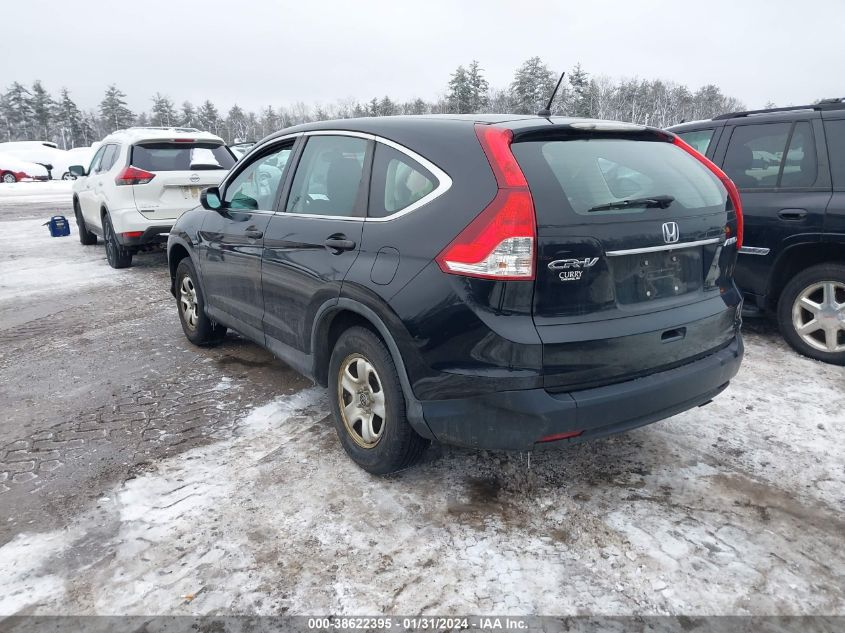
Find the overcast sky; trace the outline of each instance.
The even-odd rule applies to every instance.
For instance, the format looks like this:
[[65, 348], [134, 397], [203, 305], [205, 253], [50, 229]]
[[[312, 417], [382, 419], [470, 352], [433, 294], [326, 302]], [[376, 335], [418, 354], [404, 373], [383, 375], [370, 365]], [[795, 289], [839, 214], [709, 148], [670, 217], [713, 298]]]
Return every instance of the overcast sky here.
[[518, 64], [537, 54], [555, 71], [570, 69], [577, 61], [592, 75], [667, 79], [697, 88], [710, 82], [755, 108], [771, 100], [779, 105], [807, 103], [822, 97], [845, 96], [845, 80], [841, 68], [845, 55], [845, 0], [722, 1], [616, 0], [565, 2], [494, 0], [477, 1], [367, 2], [240, 0], [147, 0], [127, 3], [110, 0], [27, 0], [6, 6], [0, 26], [0, 87], [41, 79], [52, 93], [65, 85], [82, 108], [97, 106], [107, 85], [114, 82], [127, 94], [131, 109], [150, 109], [150, 96], [159, 90], [177, 102], [211, 99], [224, 111], [235, 102], [249, 109], [297, 102], [331, 102], [347, 98], [363, 100], [387, 94], [396, 99], [433, 98], [444, 92], [450, 74], [457, 66], [478, 58], [492, 86], [507, 86]]

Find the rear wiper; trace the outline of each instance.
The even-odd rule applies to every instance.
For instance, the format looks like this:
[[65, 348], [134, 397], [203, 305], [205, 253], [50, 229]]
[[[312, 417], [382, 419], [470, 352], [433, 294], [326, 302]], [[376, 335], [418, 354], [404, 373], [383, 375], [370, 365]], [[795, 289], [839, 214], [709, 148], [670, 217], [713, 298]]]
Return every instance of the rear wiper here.
[[668, 208], [675, 199], [672, 195], [658, 195], [648, 197], [628, 199], [595, 206], [588, 209], [587, 212], [602, 211], [607, 210], [622, 209], [634, 206], [643, 206], [647, 208], [651, 207]]

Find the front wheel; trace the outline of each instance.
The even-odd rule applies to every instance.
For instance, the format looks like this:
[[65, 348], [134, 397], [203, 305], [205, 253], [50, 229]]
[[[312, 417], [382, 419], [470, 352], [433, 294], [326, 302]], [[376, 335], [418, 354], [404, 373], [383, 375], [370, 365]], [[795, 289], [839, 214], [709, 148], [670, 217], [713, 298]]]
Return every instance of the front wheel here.
[[2, 177], [2, 181], [9, 184], [17, 182], [17, 178], [16, 178], [15, 174], [14, 174], [10, 172], [5, 172]]
[[390, 474], [410, 467], [420, 459], [430, 442], [417, 434], [407, 421], [405, 401], [397, 371], [392, 358], [384, 344], [371, 330], [356, 326], [345, 331], [338, 340], [332, 353], [329, 370], [329, 388], [335, 426], [340, 442], [347, 453], [362, 469], [377, 475]]
[[62, 176], [62, 180], [76, 180], [77, 176], [69, 172], [65, 172]]
[[820, 264], [804, 270], [791, 279], [782, 292], [778, 304], [778, 320], [781, 331], [786, 341], [798, 352], [814, 359], [837, 365], [845, 365], [845, 264]]
[[133, 254], [118, 242], [108, 212], [103, 215], [103, 229], [107, 258], [109, 264], [112, 268], [119, 269], [126, 268], [131, 266]]
[[193, 344], [201, 346], [212, 345], [222, 340], [225, 336], [227, 327], [212, 322], [205, 313], [204, 296], [198, 281], [198, 276], [190, 258], [186, 257], [179, 262], [176, 272], [176, 289], [178, 309], [181, 325], [186, 336]]
[[78, 201], [74, 200], [73, 206], [74, 208], [74, 213], [78, 229], [80, 243], [83, 245], [96, 245], [97, 241], [97, 236], [87, 229], [87, 225], [81, 212]]

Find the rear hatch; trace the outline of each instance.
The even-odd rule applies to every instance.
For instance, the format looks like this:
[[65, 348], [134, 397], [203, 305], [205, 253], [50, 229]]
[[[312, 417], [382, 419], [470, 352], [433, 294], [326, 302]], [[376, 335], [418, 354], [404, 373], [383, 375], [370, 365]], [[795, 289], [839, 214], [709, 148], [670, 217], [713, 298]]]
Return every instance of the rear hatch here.
[[564, 130], [530, 132], [515, 136], [512, 150], [528, 181], [534, 201], [538, 228], [538, 255], [533, 308], [534, 320], [543, 343], [545, 386], [551, 391], [591, 387], [625, 380], [689, 362], [728, 344], [735, 334], [736, 307], [724, 299], [733, 288], [731, 277], [737, 248], [725, 239], [736, 232], [736, 218], [724, 186], [708, 168], [659, 133], [632, 126], [631, 131]]
[[169, 220], [178, 218], [185, 211], [199, 204], [199, 194], [203, 188], [218, 185], [236, 161], [223, 143], [204, 141], [199, 142], [188, 139], [180, 139], [173, 141], [153, 141], [136, 143], [131, 149], [130, 165], [155, 175], [148, 183], [131, 185], [138, 210], [146, 217], [155, 220]]

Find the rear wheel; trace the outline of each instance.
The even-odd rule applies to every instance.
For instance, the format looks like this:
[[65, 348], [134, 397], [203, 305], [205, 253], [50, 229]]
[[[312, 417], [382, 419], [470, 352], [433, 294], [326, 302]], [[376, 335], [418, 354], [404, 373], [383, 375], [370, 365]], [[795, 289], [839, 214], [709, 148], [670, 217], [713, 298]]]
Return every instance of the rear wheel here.
[[821, 264], [809, 268], [796, 275], [784, 288], [778, 303], [778, 319], [781, 331], [787, 342], [799, 352], [811, 358], [838, 365], [845, 365], [845, 264]]
[[189, 257], [186, 257], [179, 262], [176, 272], [176, 288], [177, 302], [180, 320], [184, 333], [189, 340], [196, 345], [204, 346], [214, 344], [225, 338], [227, 327], [212, 322], [205, 313], [204, 296], [200, 287], [196, 271]]
[[80, 243], [83, 245], [95, 245], [97, 242], [97, 237], [95, 234], [88, 230], [80, 209], [78, 201], [74, 200], [73, 207], [74, 205], [74, 212], [78, 229]]
[[127, 268], [131, 265], [133, 254], [118, 242], [108, 213], [103, 214], [103, 231], [108, 263], [115, 269]]
[[2, 177], [2, 181], [5, 183], [13, 183], [17, 182], [17, 179], [14, 173], [9, 172], [5, 172]]
[[384, 475], [408, 468], [419, 460], [429, 443], [415, 432], [407, 421], [404, 397], [396, 368], [389, 352], [381, 340], [367, 328], [353, 326], [340, 336], [331, 356], [329, 371], [329, 387], [336, 430], [342, 445], [353, 461], [370, 473]]

